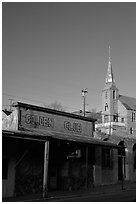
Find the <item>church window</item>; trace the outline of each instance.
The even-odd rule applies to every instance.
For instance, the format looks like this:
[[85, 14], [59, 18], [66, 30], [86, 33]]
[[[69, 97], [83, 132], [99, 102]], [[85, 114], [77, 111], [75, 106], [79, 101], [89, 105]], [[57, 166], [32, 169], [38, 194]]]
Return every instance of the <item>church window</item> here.
[[135, 122], [135, 112], [132, 112], [132, 122]]
[[121, 123], [124, 123], [124, 118], [121, 118]]
[[115, 99], [115, 90], [113, 90], [113, 99]]
[[105, 111], [109, 110], [108, 109], [108, 104], [106, 102], [105, 107]]
[[131, 126], [130, 130], [130, 134], [133, 134], [133, 128]]
[[118, 122], [118, 116], [117, 115], [113, 115], [113, 120], [114, 122]]

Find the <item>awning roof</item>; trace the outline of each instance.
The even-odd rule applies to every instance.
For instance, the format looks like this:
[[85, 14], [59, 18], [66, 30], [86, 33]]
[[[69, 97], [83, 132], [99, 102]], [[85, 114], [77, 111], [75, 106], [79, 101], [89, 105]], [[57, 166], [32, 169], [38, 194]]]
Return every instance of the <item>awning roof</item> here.
[[83, 137], [72, 135], [61, 133], [54, 133], [54, 135], [52, 135], [52, 138], [63, 140], [65, 140], [75, 142], [80, 142], [86, 144], [93, 144], [103, 146], [109, 146], [113, 147], [118, 148], [119, 146], [113, 143], [105, 141], [99, 140], [101, 139], [90, 138], [85, 136]]
[[111, 142], [105, 141], [99, 140], [101, 139], [90, 138], [85, 136], [83, 137], [78, 135], [74, 135], [62, 133], [54, 132], [44, 131], [40, 131], [38, 130], [37, 132], [32, 130], [33, 131], [12, 131], [2, 130], [3, 134], [6, 136], [17, 138], [24, 139], [30, 139], [35, 140], [44, 141], [52, 139], [57, 139], [66, 141], [77, 142], [87, 144], [92, 144], [100, 146], [107, 146], [115, 148], [119, 148], [120, 146]]

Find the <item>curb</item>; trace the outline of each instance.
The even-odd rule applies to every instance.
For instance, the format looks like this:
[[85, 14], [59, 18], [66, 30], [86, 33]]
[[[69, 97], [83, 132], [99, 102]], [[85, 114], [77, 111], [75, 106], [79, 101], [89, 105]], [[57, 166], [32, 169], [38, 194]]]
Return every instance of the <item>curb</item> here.
[[[99, 195], [103, 194], [114, 193], [118, 191], [120, 191], [120, 189], [116, 189], [118, 190], [114, 189], [116, 190], [112, 190], [108, 192], [107, 191], [95, 192], [84, 193], [80, 194], [68, 195], [54, 196], [49, 197], [45, 198], [41, 198], [31, 199], [21, 201], [23, 202], [30, 202], [41, 201], [39, 200], [43, 201], [47, 201], [51, 200], [49, 201], [56, 200], [65, 199], [78, 197], [82, 197], [87, 195], [91, 195], [95, 196], [101, 194]], [[123, 191], [130, 191], [135, 190], [137, 189], [121, 189]]]
[[22, 198], [24, 197], [17, 198], [17, 196], [14, 200], [14, 198], [8, 199], [9, 198], [2, 199], [2, 202], [28, 202], [35, 201], [33, 202], [37, 201], [36, 202], [41, 200], [42, 201], [51, 201], [63, 199], [74, 198], [79, 196], [80, 197], [88, 195], [92, 195], [95, 196], [100, 194], [104, 194], [113, 193], [119, 191], [129, 191], [134, 190], [132, 191], [136, 190], [136, 187], [127, 185], [124, 185], [124, 189], [122, 189], [120, 185], [116, 186], [112, 186], [111, 188], [104, 188], [106, 189], [102, 188], [100, 189], [94, 188], [96, 189], [92, 191], [88, 191], [76, 192], [75, 194], [75, 192], [68, 194], [64, 193], [62, 194], [52, 195], [52, 192], [50, 196], [49, 194], [47, 198], [43, 198], [41, 193], [40, 195], [39, 193], [38, 197], [34, 198], [33, 197], [33, 196], [29, 198], [30, 197]]

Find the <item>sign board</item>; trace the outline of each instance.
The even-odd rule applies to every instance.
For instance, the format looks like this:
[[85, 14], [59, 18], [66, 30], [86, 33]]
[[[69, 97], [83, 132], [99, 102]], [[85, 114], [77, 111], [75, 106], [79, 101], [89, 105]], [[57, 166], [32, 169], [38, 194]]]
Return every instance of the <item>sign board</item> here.
[[53, 113], [49, 113], [41, 111], [36, 110], [28, 109], [21, 107], [20, 110], [20, 118], [19, 129], [23, 128], [29, 130], [33, 129], [34, 131], [34, 127], [37, 131], [40, 130], [47, 130], [52, 132], [65, 133], [74, 135], [78, 135], [83, 136], [92, 137], [93, 128], [93, 124], [91, 121], [87, 121], [66, 116], [62, 115], [55, 114]]

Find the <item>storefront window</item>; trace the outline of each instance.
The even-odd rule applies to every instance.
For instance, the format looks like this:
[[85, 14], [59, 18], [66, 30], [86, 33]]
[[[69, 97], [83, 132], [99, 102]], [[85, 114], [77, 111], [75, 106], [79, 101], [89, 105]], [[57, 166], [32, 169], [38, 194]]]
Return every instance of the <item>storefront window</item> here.
[[72, 158], [80, 158], [81, 156], [81, 151], [82, 150], [79, 149], [75, 150], [68, 155], [67, 154], [67, 159]]
[[112, 168], [113, 166], [113, 156], [112, 149], [108, 148], [103, 148], [102, 151], [102, 167], [105, 168]]

